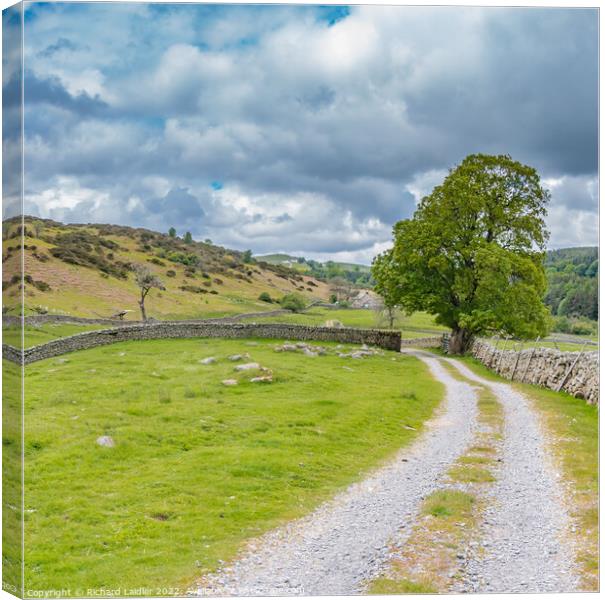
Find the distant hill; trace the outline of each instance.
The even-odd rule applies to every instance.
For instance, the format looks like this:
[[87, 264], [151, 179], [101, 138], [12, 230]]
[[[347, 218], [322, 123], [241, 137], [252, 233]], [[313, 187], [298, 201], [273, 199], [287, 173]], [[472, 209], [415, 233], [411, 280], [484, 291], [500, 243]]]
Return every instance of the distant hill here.
[[577, 247], [547, 251], [545, 263], [548, 281], [548, 288], [545, 301], [554, 315], [561, 317], [577, 317], [598, 320], [598, 274], [599, 264], [597, 247]]
[[345, 279], [357, 287], [369, 288], [374, 286], [371, 276], [371, 268], [366, 265], [333, 261], [322, 262], [302, 257], [298, 257], [287, 254], [278, 253], [255, 257], [260, 261], [266, 261], [267, 263], [285, 266], [310, 275], [319, 279], [326, 281], [336, 277], [340, 277]]
[[[158, 232], [115, 225], [97, 224], [63, 224], [55, 221], [25, 217], [25, 296], [26, 314], [46, 312], [91, 317], [107, 317], [119, 311], [128, 310], [127, 319], [140, 319], [137, 301], [138, 291], [132, 271], [132, 264], [144, 264], [163, 281], [166, 290], [152, 289], [146, 303], [149, 316], [162, 319], [200, 318], [219, 315], [272, 310], [276, 305], [257, 300], [263, 291], [276, 300], [288, 293], [296, 292], [306, 297], [307, 301], [327, 300], [330, 294], [329, 286], [313, 277], [281, 265], [251, 259], [249, 254], [220, 247], [207, 242], [186, 242], [182, 239]], [[18, 272], [20, 229], [20, 220], [8, 220], [3, 222], [3, 291], [5, 311], [14, 315], [18, 309], [20, 289], [19, 278], [10, 275]]]

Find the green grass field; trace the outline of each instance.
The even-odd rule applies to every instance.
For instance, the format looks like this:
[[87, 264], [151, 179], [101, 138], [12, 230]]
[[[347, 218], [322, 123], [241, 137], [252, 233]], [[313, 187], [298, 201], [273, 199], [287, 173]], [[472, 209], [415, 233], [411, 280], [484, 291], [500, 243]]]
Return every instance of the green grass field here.
[[[390, 457], [398, 449], [412, 441], [439, 402], [444, 391], [419, 360], [392, 352], [357, 360], [338, 358], [331, 343], [328, 355], [315, 357], [273, 351], [277, 341], [236, 341], [194, 339], [120, 343], [34, 363], [26, 368], [25, 427], [26, 486], [25, 555], [26, 590], [70, 587], [73, 595], [89, 588], [153, 588], [144, 595], [174, 595], [206, 571], [233, 557], [242, 542], [307, 512]], [[249, 351], [251, 359], [273, 370], [274, 383], [256, 384], [237, 374], [227, 356]], [[114, 437], [116, 448], [99, 447], [95, 440], [104, 434]], [[220, 381], [236, 376], [242, 381], [235, 387], [224, 387]], [[199, 360], [211, 356], [218, 358], [215, 365], [200, 365]]]

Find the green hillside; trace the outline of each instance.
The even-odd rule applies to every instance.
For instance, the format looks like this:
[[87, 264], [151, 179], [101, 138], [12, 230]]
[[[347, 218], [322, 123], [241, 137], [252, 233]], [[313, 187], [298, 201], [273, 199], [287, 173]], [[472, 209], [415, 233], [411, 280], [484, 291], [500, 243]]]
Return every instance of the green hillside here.
[[325, 281], [336, 278], [341, 278], [358, 287], [371, 288], [373, 285], [370, 266], [352, 263], [333, 261], [322, 262], [302, 257], [298, 257], [282, 253], [276, 253], [267, 255], [257, 256], [258, 261], [263, 261], [270, 264], [285, 266], [310, 275], [318, 279]]

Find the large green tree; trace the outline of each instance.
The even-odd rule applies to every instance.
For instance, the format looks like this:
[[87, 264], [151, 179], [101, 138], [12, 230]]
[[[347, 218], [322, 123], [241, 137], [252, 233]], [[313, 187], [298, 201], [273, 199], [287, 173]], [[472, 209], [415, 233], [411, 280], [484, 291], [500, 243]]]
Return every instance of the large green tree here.
[[548, 311], [542, 301], [546, 288], [544, 265], [544, 252], [548, 234], [544, 221], [549, 194], [541, 185], [539, 176], [534, 169], [513, 160], [508, 156], [492, 156], [477, 154], [469, 156], [445, 178], [444, 182], [422, 199], [412, 219], [400, 221], [394, 227], [394, 247], [375, 260], [373, 270], [377, 291], [391, 303], [395, 302], [408, 312], [424, 310], [436, 316], [436, 321], [451, 328], [450, 353], [461, 353], [469, 349], [474, 337], [481, 334], [497, 332], [527, 338], [546, 334], [549, 322]]

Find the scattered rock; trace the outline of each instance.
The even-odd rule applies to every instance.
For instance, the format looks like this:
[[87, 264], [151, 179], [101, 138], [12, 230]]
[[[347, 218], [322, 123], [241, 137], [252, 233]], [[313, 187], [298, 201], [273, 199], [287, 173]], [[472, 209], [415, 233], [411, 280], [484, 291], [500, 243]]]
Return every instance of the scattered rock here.
[[247, 363], [240, 365], [236, 366], [235, 369], [237, 371], [244, 371], [257, 369], [261, 369], [261, 367], [258, 363], [254, 362], [252, 363]]
[[255, 377], [250, 379], [250, 382], [257, 383], [272, 383], [273, 379], [272, 375], [265, 375], [267, 376], [263, 376]]
[[344, 324], [340, 321], [335, 319], [330, 319], [332, 320], [328, 320], [324, 323], [324, 327], [337, 328], [344, 328]]
[[239, 361], [243, 359], [243, 355], [239, 354], [236, 354], [229, 356], [228, 359], [233, 362]]
[[318, 354], [317, 352], [313, 352], [310, 348], [306, 347], [304, 347], [303, 350], [303, 354], [305, 354], [307, 356], [314, 357], [318, 356]]
[[227, 379], [222, 381], [222, 384], [226, 386], [233, 386], [238, 385], [238, 381], [234, 379]]
[[214, 357], [209, 357], [199, 361], [200, 364], [204, 365], [208, 365], [216, 363], [216, 358]]
[[275, 347], [275, 351], [278, 352], [286, 351], [287, 352], [296, 352], [298, 349], [296, 345], [289, 343], [285, 343], [280, 346]]
[[115, 443], [112, 437], [108, 436], [101, 436], [97, 438], [96, 443], [101, 446], [103, 447], [107, 447], [111, 448], [115, 447]]

